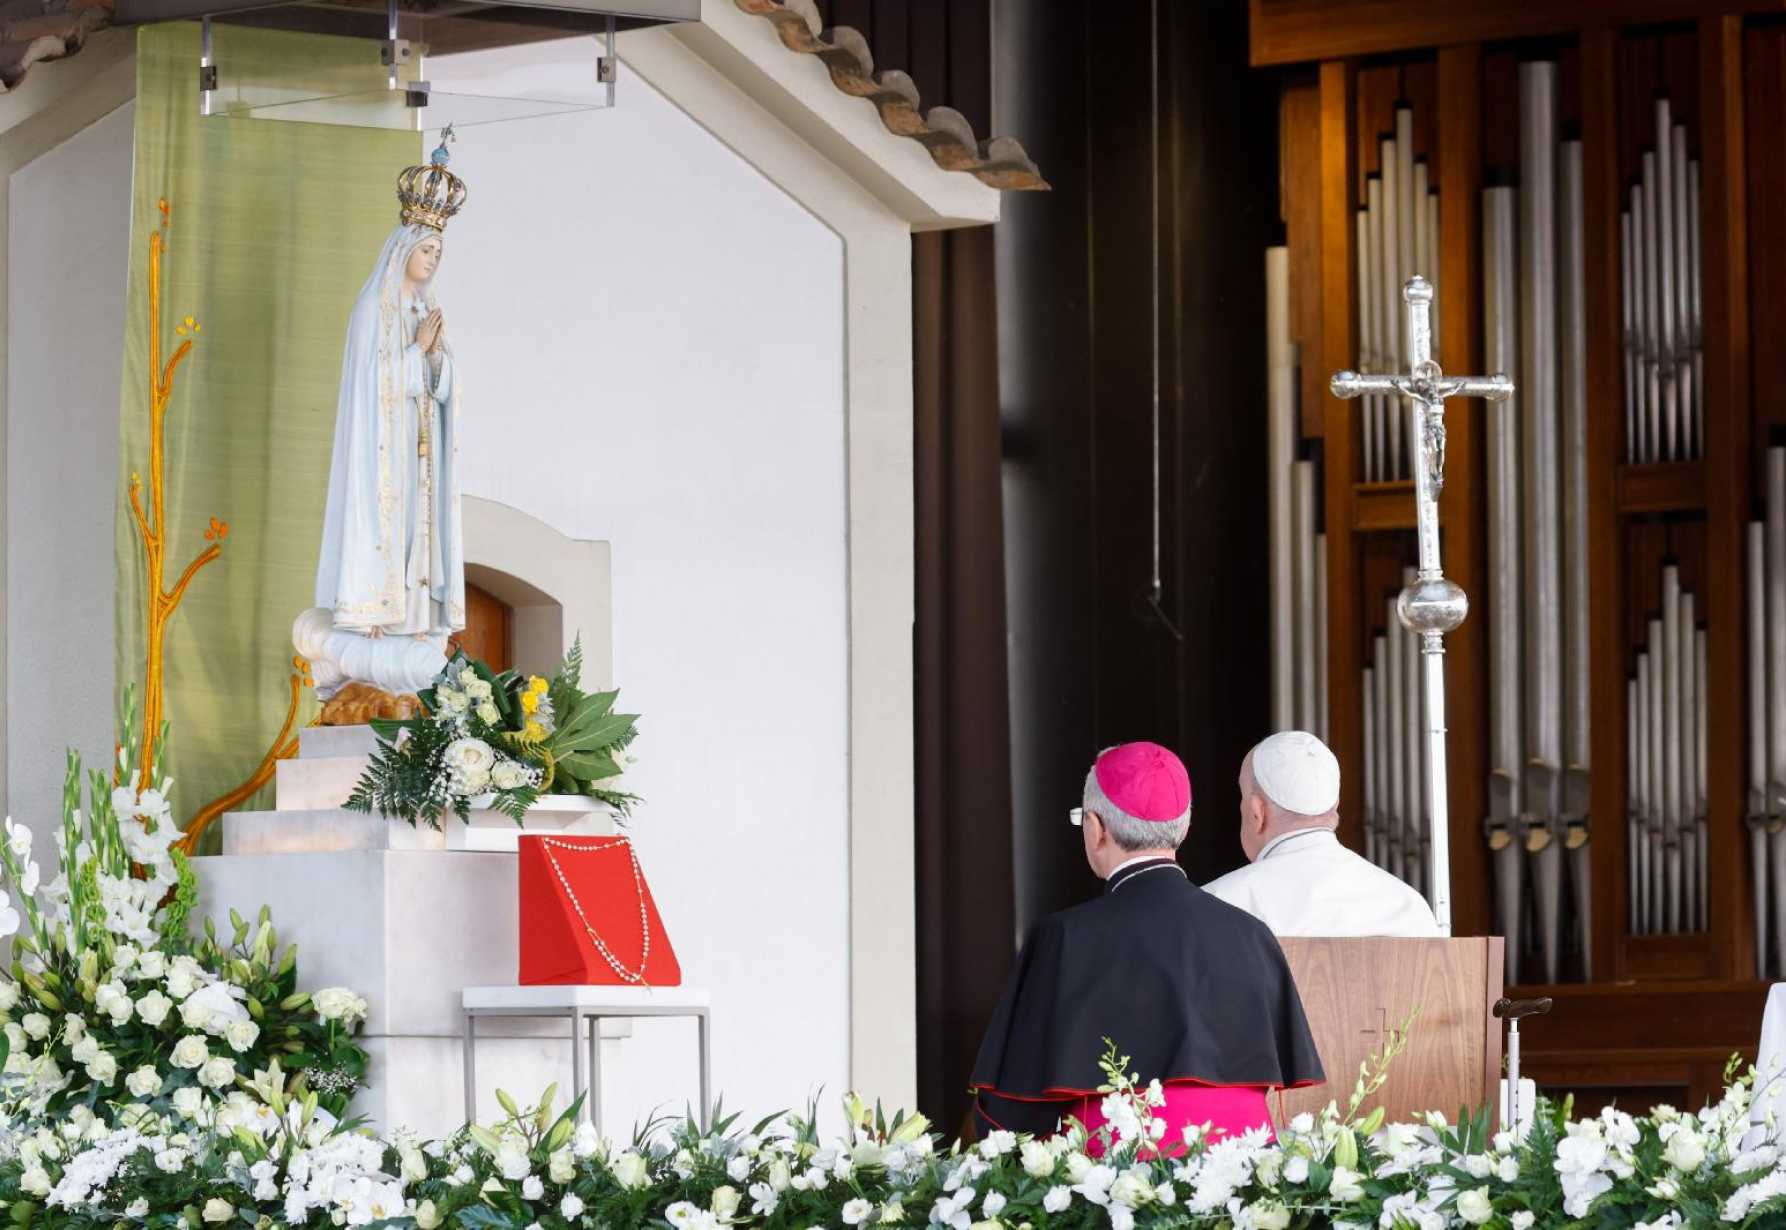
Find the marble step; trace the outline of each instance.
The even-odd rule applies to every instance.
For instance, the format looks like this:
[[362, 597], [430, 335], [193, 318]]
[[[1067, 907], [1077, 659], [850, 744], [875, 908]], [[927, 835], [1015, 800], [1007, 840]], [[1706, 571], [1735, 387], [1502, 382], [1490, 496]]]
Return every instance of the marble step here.
[[401, 821], [337, 808], [319, 808], [307, 810], [249, 811], [228, 812], [220, 819], [224, 855], [259, 855], [384, 850], [445, 850], [445, 832]]
[[369, 755], [376, 747], [379, 740], [370, 725], [353, 725], [349, 726], [314, 726], [302, 728], [299, 733], [299, 759], [310, 759]]
[[355, 789], [369, 762], [370, 754], [305, 757], [301, 752], [299, 757], [280, 761], [276, 766], [275, 789], [275, 808], [281, 812], [298, 812], [342, 807]]
[[519, 826], [506, 814], [487, 808], [472, 808], [467, 823], [450, 814], [443, 818], [440, 831], [402, 821], [348, 810], [339, 806], [226, 813], [221, 822], [224, 854], [281, 854], [379, 850], [435, 850], [514, 853], [523, 834], [598, 836], [613, 834], [617, 829], [613, 810], [594, 800], [572, 795], [545, 795], [529, 809], [525, 826]]

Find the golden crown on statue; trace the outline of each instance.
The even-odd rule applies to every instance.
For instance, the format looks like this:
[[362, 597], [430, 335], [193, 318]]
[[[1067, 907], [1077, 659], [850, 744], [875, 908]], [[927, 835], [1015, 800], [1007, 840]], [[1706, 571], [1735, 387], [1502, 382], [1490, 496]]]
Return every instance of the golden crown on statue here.
[[450, 123], [442, 132], [441, 141], [431, 155], [428, 164], [407, 167], [397, 177], [397, 193], [401, 206], [401, 218], [404, 223], [426, 226], [442, 232], [446, 224], [464, 205], [467, 195], [466, 184], [448, 170], [448, 143], [455, 137]]

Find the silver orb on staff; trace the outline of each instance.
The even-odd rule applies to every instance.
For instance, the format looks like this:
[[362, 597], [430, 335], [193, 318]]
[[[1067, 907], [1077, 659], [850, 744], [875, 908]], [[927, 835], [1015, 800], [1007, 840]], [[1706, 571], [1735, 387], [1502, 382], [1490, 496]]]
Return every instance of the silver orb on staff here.
[[1349, 370], [1336, 373], [1331, 380], [1331, 393], [1344, 400], [1372, 394], [1407, 398], [1410, 436], [1416, 450], [1413, 464], [1419, 567], [1414, 582], [1402, 590], [1396, 605], [1401, 625], [1419, 637], [1422, 655], [1428, 753], [1427, 808], [1431, 820], [1429, 881], [1431, 903], [1443, 935], [1451, 933], [1449, 850], [1442, 636], [1463, 622], [1469, 607], [1464, 590], [1442, 575], [1437, 500], [1442, 489], [1445, 445], [1444, 402], [1454, 396], [1502, 400], [1514, 393], [1514, 383], [1503, 373], [1488, 377], [1447, 377], [1433, 360], [1430, 315], [1434, 292], [1428, 280], [1416, 274], [1404, 284], [1409, 371], [1397, 374], [1363, 375]]

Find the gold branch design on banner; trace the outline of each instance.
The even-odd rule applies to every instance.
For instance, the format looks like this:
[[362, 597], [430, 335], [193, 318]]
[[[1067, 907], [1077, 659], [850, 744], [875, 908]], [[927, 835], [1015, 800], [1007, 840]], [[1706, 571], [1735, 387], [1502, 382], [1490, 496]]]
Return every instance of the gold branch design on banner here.
[[298, 752], [299, 738], [291, 733], [295, 723], [303, 688], [313, 686], [309, 663], [303, 656], [293, 655], [288, 708], [282, 727], [255, 771], [240, 785], [199, 809], [186, 825], [184, 835], [174, 846], [189, 855], [195, 852], [198, 841], [206, 829], [222, 815], [248, 799], [274, 777], [278, 761], [293, 757]]
[[162, 317], [161, 268], [170, 216], [169, 204], [164, 197], [157, 202], [162, 220], [149, 240], [150, 453], [149, 466], [149, 503], [153, 518], [144, 511], [141, 474], [132, 471], [129, 484], [129, 504], [145, 557], [147, 638], [141, 744], [137, 779], [144, 790], [154, 785], [157, 748], [165, 732], [163, 650], [166, 628], [197, 571], [220, 556], [229, 526], [213, 516], [204, 535], [210, 544], [188, 563], [171, 589], [164, 588], [165, 552], [165, 424], [178, 366], [191, 354], [200, 326], [189, 314], [174, 330], [183, 339], [163, 364], [162, 355], [163, 324]]
[[[173, 329], [182, 340], [163, 363], [162, 266], [171, 214], [167, 199], [156, 202], [162, 219], [149, 238], [150, 451], [147, 513], [144, 506], [141, 474], [131, 472], [128, 501], [144, 554], [146, 569], [146, 648], [142, 733], [138, 770], [142, 789], [154, 785], [158, 747], [166, 732], [163, 652], [167, 627], [197, 572], [220, 556], [230, 525], [212, 515], [203, 536], [209, 544], [187, 564], [170, 589], [165, 586], [166, 421], [178, 367], [191, 353], [201, 325], [188, 314]], [[295, 755], [299, 740], [292, 734], [303, 688], [312, 682], [308, 661], [294, 655], [288, 709], [283, 725], [254, 772], [239, 786], [200, 808], [189, 823], [178, 847], [191, 854], [201, 833], [221, 814], [252, 796], [273, 777], [278, 761]]]

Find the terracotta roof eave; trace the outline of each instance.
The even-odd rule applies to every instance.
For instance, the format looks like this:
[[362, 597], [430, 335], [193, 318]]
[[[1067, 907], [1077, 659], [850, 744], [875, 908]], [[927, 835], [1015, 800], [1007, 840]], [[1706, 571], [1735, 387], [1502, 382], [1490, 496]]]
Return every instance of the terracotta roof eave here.
[[89, 35], [110, 22], [111, 11], [110, 0], [55, 0], [47, 5], [41, 0], [5, 0], [0, 6], [0, 93], [15, 88], [36, 63], [64, 58], [78, 52]]
[[1020, 143], [1008, 135], [979, 141], [965, 117], [951, 108], [939, 106], [922, 112], [920, 94], [908, 73], [897, 70], [874, 71], [873, 58], [865, 38], [853, 27], [824, 28], [813, 0], [733, 0], [739, 10], [772, 22], [784, 46], [794, 51], [817, 56], [826, 66], [834, 84], [841, 92], [873, 102], [888, 132], [920, 142], [940, 168], [971, 174], [993, 188], [1003, 190], [1046, 190], [1049, 186]]

